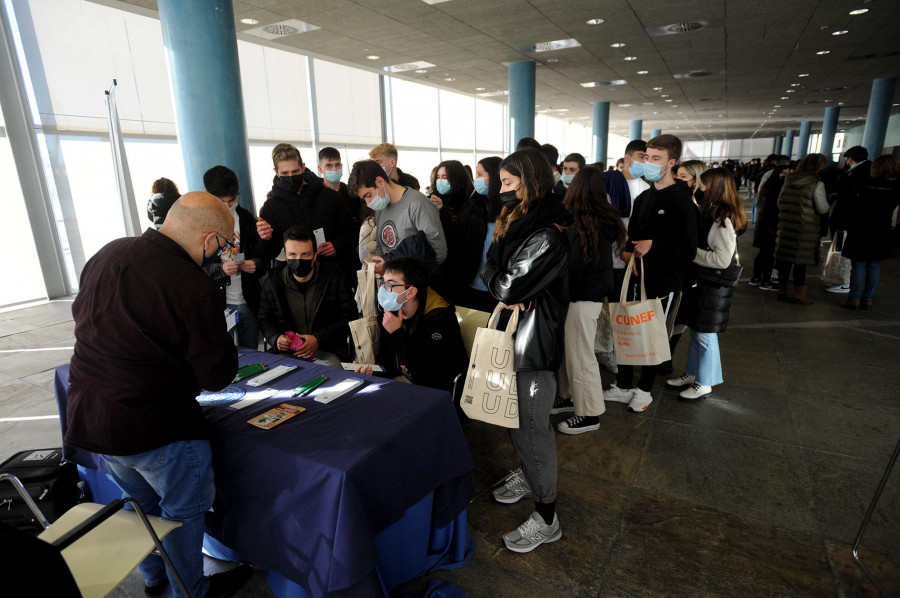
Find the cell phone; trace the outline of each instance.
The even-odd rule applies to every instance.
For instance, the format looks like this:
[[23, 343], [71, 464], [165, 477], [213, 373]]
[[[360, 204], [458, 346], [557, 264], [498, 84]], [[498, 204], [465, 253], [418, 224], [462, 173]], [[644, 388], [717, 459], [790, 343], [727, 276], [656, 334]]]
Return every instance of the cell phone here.
[[247, 364], [239, 369], [235, 377], [234, 382], [237, 382], [264, 371], [268, 369], [268, 366], [262, 363]]

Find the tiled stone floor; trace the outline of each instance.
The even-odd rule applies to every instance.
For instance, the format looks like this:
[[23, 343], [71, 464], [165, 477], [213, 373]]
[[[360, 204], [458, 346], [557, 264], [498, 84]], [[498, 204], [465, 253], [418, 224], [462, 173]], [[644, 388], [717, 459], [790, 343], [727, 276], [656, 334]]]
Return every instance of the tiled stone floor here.
[[[461, 570], [436, 572], [411, 584], [409, 590], [422, 589], [429, 578], [454, 582], [475, 597], [836, 596], [877, 596], [877, 592], [851, 558], [850, 545], [900, 432], [900, 260], [885, 261], [873, 312], [849, 312], [836, 307], [842, 296], [827, 293], [816, 276], [809, 277], [809, 295], [817, 302], [809, 308], [776, 302], [775, 295], [740, 283], [736, 291], [729, 330], [720, 336], [726, 382], [707, 400], [692, 405], [681, 402], [658, 381], [651, 407], [643, 414], [628, 413], [623, 404], [609, 403], [599, 431], [578, 436], [558, 436], [560, 476], [559, 515], [564, 532], [563, 540], [522, 556], [505, 550], [500, 536], [520, 524], [532, 510], [531, 504], [499, 505], [486, 494], [470, 505], [469, 521], [476, 548], [474, 560]], [[7, 418], [54, 415], [53, 368], [69, 360], [74, 339], [70, 300], [0, 313], [0, 460], [22, 449], [59, 446], [59, 424], [54, 418], [7, 422]], [[894, 472], [862, 544], [862, 557], [889, 590], [900, 595], [900, 472]], [[476, 463], [475, 491], [485, 489], [518, 463], [505, 431], [473, 422], [466, 431]], [[260, 570], [238, 596], [271, 596]], [[134, 573], [113, 595], [122, 597], [143, 596], [140, 576]], [[741, 241], [747, 270], [753, 255], [748, 236]], [[676, 351], [676, 367], [685, 363], [686, 338]]]

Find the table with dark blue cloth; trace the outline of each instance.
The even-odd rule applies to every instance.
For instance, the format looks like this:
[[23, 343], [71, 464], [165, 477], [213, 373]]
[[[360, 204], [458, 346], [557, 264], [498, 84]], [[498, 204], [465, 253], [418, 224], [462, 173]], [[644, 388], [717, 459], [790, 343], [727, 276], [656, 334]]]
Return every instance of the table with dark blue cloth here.
[[[379, 596], [396, 583], [410, 580], [426, 571], [398, 571], [410, 567], [395, 565], [392, 574], [379, 573], [379, 547], [391, 546], [395, 554], [433, 549], [434, 534], [404, 547], [403, 520], [409, 513], [429, 510], [431, 531], [445, 536], [452, 529], [454, 554], [418, 561], [453, 566], [471, 558], [471, 543], [465, 523], [465, 508], [472, 495], [470, 472], [474, 465], [450, 398], [445, 392], [330, 368], [275, 355], [242, 349], [241, 364], [264, 362], [271, 368], [282, 364], [299, 366], [295, 371], [262, 387], [279, 388], [279, 393], [241, 410], [226, 406], [203, 407], [211, 427], [216, 496], [212, 511], [207, 516], [207, 533], [236, 554], [297, 584], [311, 596]], [[314, 400], [317, 392], [305, 398], [290, 398], [290, 390], [321, 374], [329, 377], [321, 391], [350, 376], [365, 379], [365, 384], [325, 405]], [[305, 407], [306, 411], [268, 430], [253, 427], [247, 420], [284, 402]], [[64, 457], [89, 468], [106, 469], [97, 455], [71, 447], [64, 447]], [[68, 365], [57, 368], [56, 393], [62, 417], [65, 413]], [[251, 398], [255, 390], [244, 381], [226, 389]]]

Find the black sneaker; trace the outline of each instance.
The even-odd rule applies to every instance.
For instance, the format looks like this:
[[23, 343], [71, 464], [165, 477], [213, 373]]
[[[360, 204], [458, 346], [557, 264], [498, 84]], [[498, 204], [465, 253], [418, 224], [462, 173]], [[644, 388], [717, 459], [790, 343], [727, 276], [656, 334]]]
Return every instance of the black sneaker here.
[[760, 285], [762, 281], [760, 278], [756, 277], [750, 279], [749, 284], [751, 286], [760, 286]]
[[245, 585], [252, 575], [252, 570], [249, 564], [242, 564], [225, 572], [210, 576], [209, 581], [209, 587], [204, 598], [227, 598], [233, 595]]
[[144, 590], [145, 595], [152, 596], [157, 596], [162, 594], [167, 588], [169, 583], [167, 578], [163, 578], [163, 580], [158, 583], [154, 585], [145, 585]]
[[574, 405], [571, 398], [567, 398], [557, 397], [554, 402], [553, 406], [550, 411], [550, 414], [554, 414], [574, 412]]
[[771, 281], [763, 281], [759, 286], [760, 290], [773, 291], [778, 291], [778, 284]]
[[599, 429], [599, 416], [574, 416], [569, 418], [565, 421], [558, 424], [557, 429], [562, 433], [573, 435], [593, 431]]

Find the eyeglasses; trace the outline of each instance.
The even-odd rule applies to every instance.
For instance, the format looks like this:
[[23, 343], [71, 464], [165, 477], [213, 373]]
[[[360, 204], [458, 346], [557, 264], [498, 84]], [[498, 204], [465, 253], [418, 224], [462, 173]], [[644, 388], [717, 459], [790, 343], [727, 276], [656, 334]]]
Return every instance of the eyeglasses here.
[[385, 282], [384, 278], [377, 279], [377, 284], [379, 288], [385, 287], [388, 292], [393, 292], [393, 289], [399, 287], [411, 287], [414, 285], [404, 284], [392, 284]]
[[221, 234], [215, 231], [204, 231], [204, 234], [215, 233], [217, 241], [221, 237], [225, 243], [224, 247], [220, 246], [220, 250], [231, 249], [236, 249], [237, 247], [233, 240], [228, 238]]

